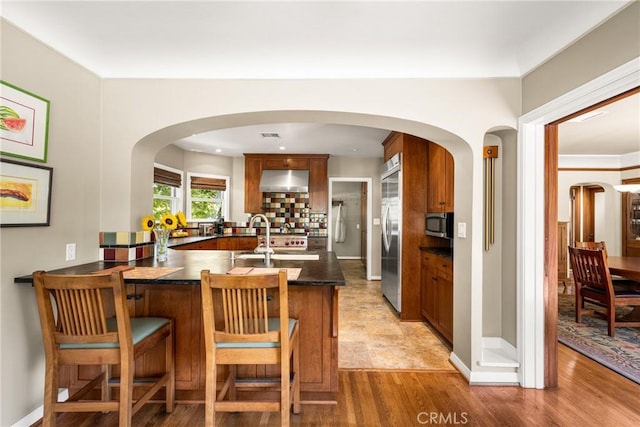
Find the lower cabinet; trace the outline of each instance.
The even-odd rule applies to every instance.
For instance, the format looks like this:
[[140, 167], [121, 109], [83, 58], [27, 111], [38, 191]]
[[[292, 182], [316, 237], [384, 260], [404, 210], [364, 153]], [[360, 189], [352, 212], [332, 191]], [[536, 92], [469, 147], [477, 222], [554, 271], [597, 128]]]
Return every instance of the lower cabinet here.
[[326, 251], [327, 249], [327, 238], [325, 237], [308, 237], [307, 245], [307, 249], [310, 251]]
[[256, 236], [248, 236], [244, 237], [240, 236], [230, 236], [228, 237], [213, 237], [203, 240], [173, 247], [172, 249], [181, 250], [253, 250], [258, 244]]
[[453, 268], [451, 258], [424, 251], [423, 250], [421, 265], [421, 314], [445, 339], [451, 343], [453, 338]]

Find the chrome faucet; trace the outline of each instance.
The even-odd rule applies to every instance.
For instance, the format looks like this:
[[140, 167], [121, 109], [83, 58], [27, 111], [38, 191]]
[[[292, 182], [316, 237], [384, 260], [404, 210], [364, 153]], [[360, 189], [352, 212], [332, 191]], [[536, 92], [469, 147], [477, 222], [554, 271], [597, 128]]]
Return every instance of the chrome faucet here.
[[252, 229], [256, 220], [259, 218], [265, 221], [266, 227], [266, 235], [265, 246], [264, 248], [260, 246], [256, 247], [254, 251], [256, 253], [263, 253], [265, 257], [265, 264], [268, 265], [270, 264], [270, 260], [271, 254], [275, 252], [270, 246], [270, 223], [266, 216], [262, 214], [255, 214], [251, 219], [249, 224], [249, 228]]

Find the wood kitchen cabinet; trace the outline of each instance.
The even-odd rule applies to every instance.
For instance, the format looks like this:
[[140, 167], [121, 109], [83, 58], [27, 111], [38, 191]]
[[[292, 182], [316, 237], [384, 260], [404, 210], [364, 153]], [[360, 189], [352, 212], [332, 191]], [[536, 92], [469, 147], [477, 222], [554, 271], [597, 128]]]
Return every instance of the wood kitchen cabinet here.
[[326, 251], [327, 249], [327, 237], [308, 237], [307, 245], [307, 249], [310, 251]]
[[441, 256], [431, 252], [422, 251], [421, 276], [421, 312], [423, 317], [451, 344], [453, 337], [453, 269], [451, 257]]
[[264, 159], [262, 165], [262, 169], [275, 170], [307, 170], [310, 168], [309, 159], [307, 158], [299, 158], [283, 157], [279, 156], [276, 158], [268, 158]]
[[310, 212], [315, 213], [327, 213], [328, 201], [328, 183], [327, 158], [311, 158], [309, 161], [309, 204]]
[[428, 163], [427, 172], [428, 176], [427, 185], [427, 212], [454, 212], [454, 163], [453, 156], [445, 149], [437, 144], [430, 142], [428, 150]]
[[327, 163], [329, 155], [293, 154], [284, 155], [272, 154], [253, 154], [245, 153], [245, 188], [244, 211], [250, 213], [263, 213], [263, 195], [259, 188], [262, 171], [270, 169], [281, 170], [285, 169], [296, 170], [309, 170], [309, 204], [310, 212], [317, 213], [327, 213], [328, 184]]

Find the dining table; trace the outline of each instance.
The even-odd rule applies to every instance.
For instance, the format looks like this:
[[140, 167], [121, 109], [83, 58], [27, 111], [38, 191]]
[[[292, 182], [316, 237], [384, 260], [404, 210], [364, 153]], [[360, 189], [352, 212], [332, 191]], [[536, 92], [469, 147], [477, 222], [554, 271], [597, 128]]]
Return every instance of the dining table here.
[[[616, 256], [607, 256], [607, 262], [611, 275], [615, 275], [627, 279], [639, 282], [638, 285], [640, 288], [640, 257]], [[636, 306], [631, 312], [624, 316], [624, 320], [629, 321], [640, 321], [640, 307]]]

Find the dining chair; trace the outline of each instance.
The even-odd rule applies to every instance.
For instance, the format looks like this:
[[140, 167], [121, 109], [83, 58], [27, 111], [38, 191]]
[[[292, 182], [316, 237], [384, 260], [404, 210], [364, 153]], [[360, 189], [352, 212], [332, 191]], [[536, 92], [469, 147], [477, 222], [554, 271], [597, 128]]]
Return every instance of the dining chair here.
[[[276, 274], [253, 275], [211, 274], [209, 270], [201, 271], [201, 286], [206, 354], [206, 380], [205, 425], [214, 427], [216, 412], [241, 412], [280, 411], [282, 426], [289, 426], [291, 405], [295, 414], [300, 413], [299, 344], [299, 321], [289, 318], [286, 270], [282, 269]], [[280, 374], [275, 378], [267, 378], [266, 374], [240, 378], [237, 365], [265, 365], [280, 365]], [[222, 368], [220, 373], [224, 383], [217, 393], [218, 365], [226, 365], [226, 373]], [[278, 392], [279, 398], [273, 395], [274, 390]], [[266, 368], [263, 372], [273, 371]]]
[[615, 328], [628, 326], [635, 327], [640, 326], [640, 321], [631, 320], [627, 321], [623, 319], [616, 318], [616, 306], [640, 306], [640, 290], [624, 288], [614, 288], [604, 250], [589, 249], [573, 247], [569, 247], [569, 257], [574, 276], [575, 288], [576, 322], [581, 324], [582, 314], [594, 313], [594, 310], [585, 310], [585, 303], [590, 303], [605, 308], [605, 316], [608, 326], [608, 336], [615, 337]]
[[[575, 241], [575, 247], [589, 249], [598, 249], [603, 250], [605, 258], [608, 258], [606, 243], [605, 241], [597, 241], [593, 242], [589, 241]], [[634, 281], [623, 277], [612, 275], [612, 279], [614, 287], [619, 287], [636, 288], [640, 289], [640, 282]]]
[[[45, 350], [45, 380], [43, 426], [55, 426], [57, 412], [103, 412], [118, 411], [118, 426], [131, 426], [131, 417], [163, 387], [165, 388], [165, 407], [167, 414], [174, 410], [175, 379], [174, 368], [174, 319], [155, 317], [130, 317], [127, 305], [126, 290], [122, 270], [106, 274], [70, 275], [57, 275], [39, 271], [33, 273], [33, 277]], [[100, 373], [64, 402], [58, 402], [59, 368], [63, 365], [100, 365]], [[135, 366], [134, 360], [155, 348], [164, 352], [164, 371], [159, 377], [141, 379], [140, 386], [149, 387], [134, 403], [133, 395]], [[87, 394], [100, 386], [101, 400], [85, 400]], [[111, 387], [119, 387], [119, 400], [111, 400]], [[120, 380], [111, 377], [113, 365], [119, 365]], [[164, 349], [159, 345], [164, 343]]]

